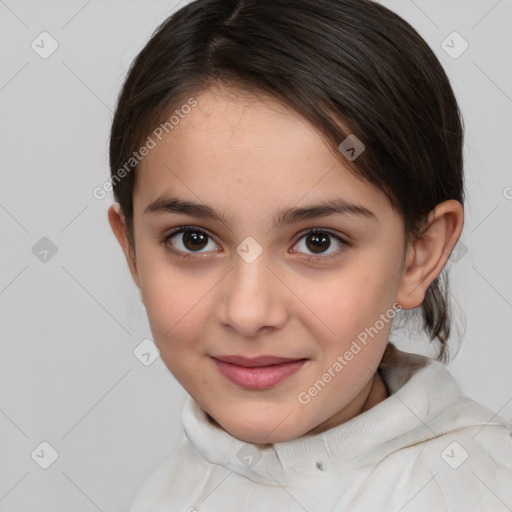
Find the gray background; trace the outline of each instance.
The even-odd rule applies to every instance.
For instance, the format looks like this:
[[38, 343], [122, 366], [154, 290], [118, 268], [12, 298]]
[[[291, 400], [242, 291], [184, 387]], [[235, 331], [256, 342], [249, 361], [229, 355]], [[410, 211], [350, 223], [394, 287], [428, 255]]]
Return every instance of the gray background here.
[[[144, 480], [176, 447], [182, 435], [181, 410], [185, 393], [158, 358], [147, 367], [132, 353], [142, 340], [151, 336], [146, 316], [120, 249], [108, 226], [106, 213], [112, 196], [97, 201], [91, 191], [108, 178], [108, 134], [117, 95], [130, 63], [159, 23], [177, 8], [177, 1], [54, 1], [0, 0], [0, 110], [1, 163], [0, 214], [2, 241], [0, 280], [0, 512], [127, 511]], [[511, 43], [512, 7], [511, 0], [399, 0], [382, 2], [408, 20], [432, 46], [449, 75], [466, 121], [467, 207], [462, 242], [450, 266], [458, 308], [464, 311], [466, 326], [462, 348], [449, 367], [465, 393], [511, 421], [512, 417], [512, 270], [512, 199], [511, 145], [512, 101]], [[60, 45], [48, 59], [41, 58], [30, 45], [46, 30]], [[469, 43], [469, 48], [455, 60], [440, 45], [455, 30]], [[426, 344], [409, 337], [404, 329], [396, 343], [409, 350], [430, 353]], [[51, 451], [40, 443], [48, 442], [59, 456], [47, 470], [40, 467]], [[41, 261], [41, 250], [53, 244], [58, 251]]]

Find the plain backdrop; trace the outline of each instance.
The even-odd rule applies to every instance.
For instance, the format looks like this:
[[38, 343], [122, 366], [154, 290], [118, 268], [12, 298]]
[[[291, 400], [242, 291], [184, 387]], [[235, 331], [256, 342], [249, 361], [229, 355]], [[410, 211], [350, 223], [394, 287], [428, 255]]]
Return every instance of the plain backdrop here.
[[[177, 446], [182, 436], [181, 413], [185, 392], [158, 358], [147, 367], [133, 353], [143, 340], [151, 337], [146, 315], [120, 249], [106, 220], [112, 196], [97, 201], [91, 191], [108, 179], [108, 137], [116, 98], [129, 66], [159, 23], [178, 8], [177, 1], [76, 0], [60, 1], [0, 0], [0, 124], [1, 158], [0, 217], [2, 240], [0, 279], [0, 512], [127, 511], [144, 480]], [[464, 393], [508, 419], [512, 420], [512, 187], [511, 156], [512, 136], [512, 2], [508, 0], [393, 0], [381, 2], [407, 19], [430, 44], [448, 73], [465, 119], [467, 191], [466, 222], [460, 246], [449, 264], [459, 318], [461, 349], [449, 367]], [[395, 342], [406, 350], [429, 353], [428, 344], [409, 338], [405, 330]], [[43, 45], [48, 52], [55, 40], [59, 47], [47, 58], [40, 57]], [[469, 46], [460, 56], [454, 57], [465, 45]], [[44, 36], [46, 43], [32, 48]]]

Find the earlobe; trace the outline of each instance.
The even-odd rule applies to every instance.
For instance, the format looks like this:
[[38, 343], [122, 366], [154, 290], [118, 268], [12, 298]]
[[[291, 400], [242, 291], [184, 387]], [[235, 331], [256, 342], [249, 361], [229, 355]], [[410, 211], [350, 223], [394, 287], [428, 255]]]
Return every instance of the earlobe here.
[[426, 291], [435, 278], [440, 274], [460, 236], [463, 226], [464, 217], [462, 204], [455, 200], [448, 200], [437, 205], [431, 213], [426, 227], [420, 237], [410, 243], [407, 248], [405, 262], [397, 294], [396, 301], [403, 305], [403, 309], [413, 309], [420, 306], [424, 299]]
[[118, 204], [112, 204], [108, 210], [108, 219], [112, 230], [122, 249], [125, 256], [133, 279], [138, 288], [140, 289], [139, 279], [135, 256], [130, 245], [126, 231], [124, 219], [122, 213]]

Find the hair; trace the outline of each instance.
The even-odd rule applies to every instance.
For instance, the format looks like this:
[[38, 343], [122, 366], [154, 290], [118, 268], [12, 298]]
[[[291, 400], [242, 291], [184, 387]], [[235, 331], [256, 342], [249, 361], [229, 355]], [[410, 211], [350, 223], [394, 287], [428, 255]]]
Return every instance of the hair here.
[[[292, 109], [316, 127], [328, 146], [354, 174], [379, 188], [403, 220], [406, 240], [420, 236], [430, 213], [438, 203], [452, 198], [463, 204], [463, 129], [461, 115], [448, 78], [436, 56], [414, 28], [394, 12], [371, 0], [195, 0], [184, 6], [161, 23], [132, 63], [118, 98], [110, 135], [110, 164], [112, 180], [152, 131], [189, 98], [218, 83], [247, 93], [267, 95]], [[428, 288], [421, 306], [423, 327], [431, 342], [437, 341], [440, 348], [436, 359], [447, 362], [446, 346], [450, 331], [450, 313], [447, 276], [444, 269]], [[134, 254], [132, 195], [136, 181], [137, 165], [130, 164], [135, 168], [113, 183], [114, 196], [124, 217], [127, 234]], [[342, 155], [338, 145], [351, 133], [364, 143], [366, 149], [353, 162]]]

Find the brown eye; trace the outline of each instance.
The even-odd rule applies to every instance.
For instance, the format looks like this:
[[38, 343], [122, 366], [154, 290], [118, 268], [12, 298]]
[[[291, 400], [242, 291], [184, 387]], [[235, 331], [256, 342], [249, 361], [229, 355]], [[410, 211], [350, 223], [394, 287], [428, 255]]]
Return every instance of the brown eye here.
[[196, 252], [208, 252], [203, 250], [210, 243], [214, 246], [210, 249], [214, 250], [218, 247], [208, 234], [201, 230], [189, 228], [181, 228], [168, 235], [164, 240], [167, 244], [169, 242], [178, 250], [185, 253]]
[[329, 235], [322, 233], [313, 233], [306, 236], [306, 245], [308, 249], [315, 253], [320, 253], [326, 250], [330, 247], [331, 243], [329, 239]]
[[[316, 257], [325, 259], [333, 255], [348, 244], [337, 235], [328, 231], [317, 229], [312, 229], [305, 233], [299, 240], [295, 246], [294, 252], [304, 252], [307, 254], [320, 255]], [[326, 252], [332, 248], [334, 249], [328, 252]]]
[[188, 249], [194, 251], [203, 249], [206, 245], [208, 236], [203, 233], [191, 231], [187, 231], [183, 233], [183, 245]]

